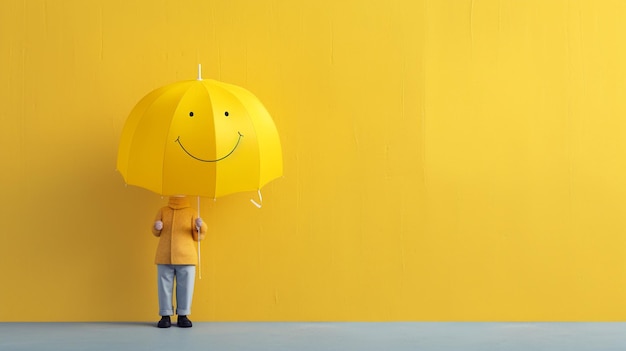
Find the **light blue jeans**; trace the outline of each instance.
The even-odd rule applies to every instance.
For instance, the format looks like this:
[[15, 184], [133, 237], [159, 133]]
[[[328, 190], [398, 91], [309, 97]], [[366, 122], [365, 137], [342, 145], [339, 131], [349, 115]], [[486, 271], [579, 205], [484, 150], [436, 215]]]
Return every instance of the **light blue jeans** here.
[[174, 314], [172, 298], [173, 297], [174, 281], [176, 281], [176, 315], [187, 315], [191, 314], [191, 308], [195, 279], [195, 273], [196, 267], [193, 265], [173, 265], [157, 264], [158, 282], [159, 316], [170, 316]]

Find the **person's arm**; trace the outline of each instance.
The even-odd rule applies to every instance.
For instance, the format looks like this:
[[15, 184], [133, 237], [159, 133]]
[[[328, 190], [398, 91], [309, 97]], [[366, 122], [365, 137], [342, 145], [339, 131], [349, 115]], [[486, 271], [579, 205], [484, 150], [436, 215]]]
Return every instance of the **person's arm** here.
[[195, 216], [193, 221], [194, 223], [192, 231], [193, 233], [193, 239], [196, 241], [204, 240], [208, 228], [206, 223], [200, 218], [196, 218]]
[[161, 231], [163, 228], [162, 216], [162, 212], [163, 211], [159, 210], [155, 218], [154, 224], [153, 224], [152, 228], [152, 232], [155, 236], [159, 237], [161, 235]]

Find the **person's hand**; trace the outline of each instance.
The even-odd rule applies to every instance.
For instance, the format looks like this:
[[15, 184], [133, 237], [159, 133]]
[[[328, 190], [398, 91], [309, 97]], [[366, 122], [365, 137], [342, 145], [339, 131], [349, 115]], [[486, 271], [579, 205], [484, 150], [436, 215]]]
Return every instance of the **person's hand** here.
[[196, 227], [198, 228], [202, 227], [203, 221], [201, 218], [197, 218], [195, 221]]
[[163, 222], [159, 220], [156, 220], [154, 224], [154, 228], [157, 230], [162, 230], [163, 228]]

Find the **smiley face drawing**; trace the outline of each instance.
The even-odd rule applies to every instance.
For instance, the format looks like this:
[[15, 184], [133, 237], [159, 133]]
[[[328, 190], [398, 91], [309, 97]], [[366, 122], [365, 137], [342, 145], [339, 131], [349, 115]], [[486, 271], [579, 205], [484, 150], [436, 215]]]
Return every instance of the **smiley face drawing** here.
[[[182, 143], [182, 142], [179, 135], [176, 139], [175, 142], [179, 144], [182, 150], [186, 153], [191, 157], [201, 162], [215, 162], [220, 161], [226, 158], [232, 154], [235, 151], [239, 144], [243, 135], [238, 130], [237, 134], [239, 135], [235, 144], [231, 151], [229, 152], [225, 155], [219, 158], [215, 159], [203, 159], [196, 156], [186, 149]], [[194, 117], [194, 113], [190, 111], [189, 115], [190, 117]], [[229, 114], [227, 110], [224, 114], [228, 118]]]
[[163, 195], [183, 194], [210, 197], [214, 198], [242, 191], [256, 191], [270, 181], [282, 176], [282, 153], [277, 131], [272, 119], [266, 109], [253, 94], [241, 87], [212, 80], [195, 80], [175, 83], [155, 90], [144, 97], [135, 107], [129, 116], [123, 129], [118, 152], [118, 169], [128, 184], [139, 186]]

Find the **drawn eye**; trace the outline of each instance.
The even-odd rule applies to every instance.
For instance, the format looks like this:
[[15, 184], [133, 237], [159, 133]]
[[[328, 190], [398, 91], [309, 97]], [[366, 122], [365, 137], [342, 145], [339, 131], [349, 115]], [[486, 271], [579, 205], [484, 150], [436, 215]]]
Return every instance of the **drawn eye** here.
[[194, 113], [193, 112], [189, 112], [189, 116], [192, 117], [194, 116]]
[[223, 114], [227, 117], [229, 116], [229, 112], [227, 111]]

